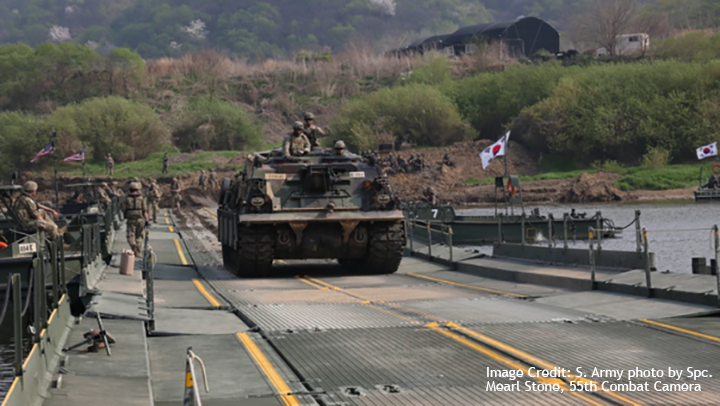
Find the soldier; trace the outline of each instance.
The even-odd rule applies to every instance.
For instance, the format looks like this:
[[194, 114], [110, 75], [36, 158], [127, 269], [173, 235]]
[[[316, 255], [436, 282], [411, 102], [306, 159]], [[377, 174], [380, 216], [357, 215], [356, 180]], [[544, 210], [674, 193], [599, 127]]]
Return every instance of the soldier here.
[[147, 197], [148, 203], [148, 210], [153, 222], [157, 224], [157, 214], [159, 211], [159, 202], [162, 196], [162, 191], [161, 189], [155, 180], [152, 180], [150, 185], [148, 189]]
[[439, 199], [437, 195], [436, 194], [435, 189], [431, 186], [429, 186], [424, 189], [422, 201], [432, 206], [437, 206], [439, 203]]
[[108, 187], [107, 183], [103, 182], [99, 188], [97, 189], [98, 195], [98, 200], [102, 207], [106, 210], [111, 202], [111, 200], [106, 191]]
[[166, 152], [163, 157], [163, 163], [162, 174], [166, 174], [168, 173], [169, 159], [168, 153]]
[[209, 173], [207, 183], [208, 181], [208, 187], [212, 190], [216, 188], [215, 182], [216, 184], [216, 182], [214, 169], [212, 167], [210, 170], [209, 168]]
[[39, 204], [35, 201], [38, 186], [36, 182], [28, 181], [23, 185], [23, 190], [21, 196], [14, 202], [14, 210], [18, 216], [18, 220], [27, 224], [27, 226], [45, 231], [49, 239], [55, 241], [59, 235], [63, 235], [68, 226], [59, 229], [52, 219], [48, 217], [47, 213], [52, 213], [56, 220], [59, 219], [59, 215], [55, 210]]
[[199, 184], [200, 188], [204, 191], [208, 188], [206, 188], [206, 183], [207, 179], [206, 174], [204, 170], [202, 170], [199, 179]]
[[180, 212], [181, 208], [180, 204], [182, 199], [180, 192], [181, 192], [181, 187], [179, 182], [177, 178], [173, 178], [172, 183], [170, 187], [172, 198], [172, 207], [177, 208], [177, 211]]
[[407, 172], [407, 161], [401, 156], [400, 155], [397, 159], [398, 167], [400, 172], [405, 173]]
[[448, 153], [445, 153], [443, 159], [442, 164], [453, 168], [454, 164], [450, 157]]
[[119, 183], [117, 181], [113, 181], [112, 184], [113, 188], [113, 194], [118, 197], [123, 197], [125, 194], [123, 190], [119, 187]]
[[310, 143], [303, 132], [303, 122], [296, 121], [293, 125], [293, 132], [286, 135], [283, 144], [283, 149], [285, 156], [298, 156], [303, 155], [309, 152], [311, 148]]
[[129, 187], [130, 192], [122, 204], [122, 210], [124, 218], [127, 219], [126, 228], [127, 226], [126, 234], [127, 240], [136, 257], [140, 257], [141, 251], [143, 244], [143, 230], [149, 221], [146, 202], [140, 191], [143, 186], [137, 182], [132, 182]]
[[314, 125], [314, 117], [313, 113], [305, 113], [304, 118], [305, 122], [303, 126], [303, 132], [309, 140], [311, 148], [318, 146], [320, 146], [319, 138], [325, 136], [325, 132], [321, 128]]
[[339, 156], [347, 156], [348, 154], [346, 151], [346, 146], [344, 142], [345, 141], [339, 140], [335, 142], [334, 147], [334, 155]]
[[113, 175], [114, 162], [110, 152], [108, 153], [106, 157], [106, 176], [108, 176], [112, 177]]

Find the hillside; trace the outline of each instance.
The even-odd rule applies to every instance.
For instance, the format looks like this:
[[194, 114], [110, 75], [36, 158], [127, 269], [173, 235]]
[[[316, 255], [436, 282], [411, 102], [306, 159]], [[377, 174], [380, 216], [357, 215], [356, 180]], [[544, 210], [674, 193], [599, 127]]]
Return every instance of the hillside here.
[[[48, 0], [0, 0], [0, 43], [22, 42], [34, 46], [46, 41], [71, 41], [82, 44], [89, 44], [101, 50], [113, 47], [125, 47], [137, 52], [144, 58], [174, 56], [200, 49], [212, 48], [254, 59], [291, 56], [299, 50], [340, 52], [349, 42], [361, 40], [373, 44], [378, 51], [405, 45], [418, 38], [453, 32], [457, 27], [514, 18], [520, 15], [535, 16], [545, 19], [561, 30], [565, 30], [577, 7], [590, 0], [434, 0], [239, 0], [231, 2], [218, 0], [95, 0], [59, 2]], [[694, 0], [690, 1], [664, 0], [657, 7], [672, 17], [677, 26], [682, 28], [711, 26], [719, 20], [720, 8], [713, 0]]]

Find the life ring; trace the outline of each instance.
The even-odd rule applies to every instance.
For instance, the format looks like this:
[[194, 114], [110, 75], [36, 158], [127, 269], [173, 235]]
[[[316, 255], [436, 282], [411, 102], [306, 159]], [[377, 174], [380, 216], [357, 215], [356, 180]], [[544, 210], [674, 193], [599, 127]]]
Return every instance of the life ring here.
[[720, 163], [715, 163], [712, 168], [712, 172], [716, 174], [720, 174]]
[[7, 247], [9, 245], [4, 242], [0, 241], [0, 250], [1, 250]]

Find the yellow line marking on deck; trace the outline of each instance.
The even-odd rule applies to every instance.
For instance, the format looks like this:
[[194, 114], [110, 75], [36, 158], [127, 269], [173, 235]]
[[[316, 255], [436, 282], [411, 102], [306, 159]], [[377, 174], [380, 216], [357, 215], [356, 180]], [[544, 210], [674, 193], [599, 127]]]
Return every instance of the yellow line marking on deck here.
[[193, 278], [192, 281], [198, 290], [212, 305], [216, 307], [220, 307], [221, 303], [211, 294], [207, 291], [204, 285], [197, 279]]
[[[441, 328], [438, 324], [433, 322], [424, 326], [470, 348], [485, 355], [494, 360], [504, 364], [513, 369], [523, 371], [525, 375], [529, 375], [529, 369], [523, 365], [492, 350], [484, 347], [463, 337]], [[593, 399], [586, 395], [579, 393], [570, 391], [570, 387], [563, 381], [557, 378], [531, 377], [535, 380], [542, 384], [558, 384], [562, 389], [567, 391], [570, 395], [577, 397], [590, 404], [599, 406], [604, 404]]]
[[[550, 363], [537, 358], [529, 354], [491, 338], [466, 328], [456, 323], [451, 322], [446, 324], [446, 327], [459, 331], [489, 346], [493, 347], [531, 364], [543, 369], [552, 370], [559, 367]], [[629, 405], [638, 406], [643, 404], [621, 395], [614, 392], [598, 389], [604, 394], [616, 400]], [[580, 377], [569, 373], [567, 377], [574, 381], [579, 381], [585, 383], [594, 383], [598, 388], [602, 388], [599, 383], [590, 379]]]
[[260, 349], [250, 337], [247, 333], [237, 333], [237, 335], [253, 359], [257, 364], [279, 394], [282, 400], [286, 406], [300, 406], [301, 404], [297, 398], [292, 393], [292, 391]]
[[[423, 324], [391, 311], [374, 306], [375, 303], [380, 303], [414, 313], [445, 323], [446, 327], [455, 329], [480, 341], [510, 354], [526, 362], [534, 364], [541, 368], [552, 370], [555, 366], [534, 357], [528, 354], [456, 324], [442, 318], [391, 302], [374, 301], [346, 292], [341, 288], [315, 278], [305, 275], [305, 278], [331, 289], [365, 300], [362, 304], [418, 325]], [[451, 332], [442, 329], [436, 321], [425, 326], [482, 353], [515, 369], [522, 369], [527, 375], [528, 369], [512, 360], [504, 357], [498, 353]], [[534, 377], [538, 382], [552, 384], [557, 383], [571, 395], [577, 397], [590, 404], [599, 406], [604, 404], [584, 394], [570, 391], [569, 385], [561, 379], [551, 378]], [[601, 391], [606, 395], [629, 405], [638, 406], [642, 404], [610, 391]], [[571, 375], [572, 380], [587, 383], [594, 383], [600, 387], [595, 381]]]
[[329, 288], [322, 286], [318, 285], [310, 281], [304, 279], [300, 276], [298, 275], [293, 276], [300, 281], [309, 285], [317, 289], [322, 290], [326, 290]]
[[178, 252], [181, 262], [183, 265], [187, 265], [188, 263], [186, 259], [182, 249], [180, 243], [178, 239], [174, 239], [174, 242]]
[[421, 278], [441, 283], [453, 285], [471, 289], [479, 290], [498, 294], [507, 295], [526, 298], [528, 296], [526, 295], [494, 289], [475, 286], [451, 281], [420, 274], [409, 272], [408, 271], [407, 275], [418, 278]]
[[171, 225], [169, 228], [169, 232], [174, 232], [174, 229]]
[[167, 217], [165, 217], [165, 220], [166, 224], [170, 224], [169, 218]]
[[720, 342], [720, 338], [713, 336], [697, 332], [666, 324], [651, 320], [647, 319], [639, 319], [639, 321], [645, 323], [676, 331], [684, 333], [690, 335], [717, 342]]
[[218, 220], [217, 216], [209, 210], [206, 208], [202, 209], [206, 212], [212, 217], [216, 220]]

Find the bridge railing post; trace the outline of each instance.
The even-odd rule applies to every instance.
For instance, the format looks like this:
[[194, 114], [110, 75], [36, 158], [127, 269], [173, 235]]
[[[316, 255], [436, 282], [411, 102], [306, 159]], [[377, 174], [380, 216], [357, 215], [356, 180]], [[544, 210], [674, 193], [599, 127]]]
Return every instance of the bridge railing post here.
[[715, 271], [716, 275], [716, 286], [718, 290], [718, 305], [720, 308], [720, 270], [719, 272], [720, 266], [718, 261], [720, 258], [720, 239], [718, 225], [713, 225], [714, 243], [714, 252], [716, 267]]
[[22, 315], [22, 301], [21, 278], [20, 274], [12, 274], [12, 281], [13, 312], [14, 332], [14, 370], [15, 376], [23, 376], [23, 338]]
[[594, 244], [594, 237], [595, 229], [591, 227], [589, 229], [588, 242], [589, 240], [589, 259], [591, 274], [591, 280], [592, 290], [596, 290], [596, 267], [595, 263]]
[[649, 243], [647, 233], [647, 229], [643, 227], [642, 231], [644, 246], [644, 255], [645, 269], [647, 292], [647, 297], [651, 297], [653, 296], [651, 280], [650, 253], [649, 255]]

